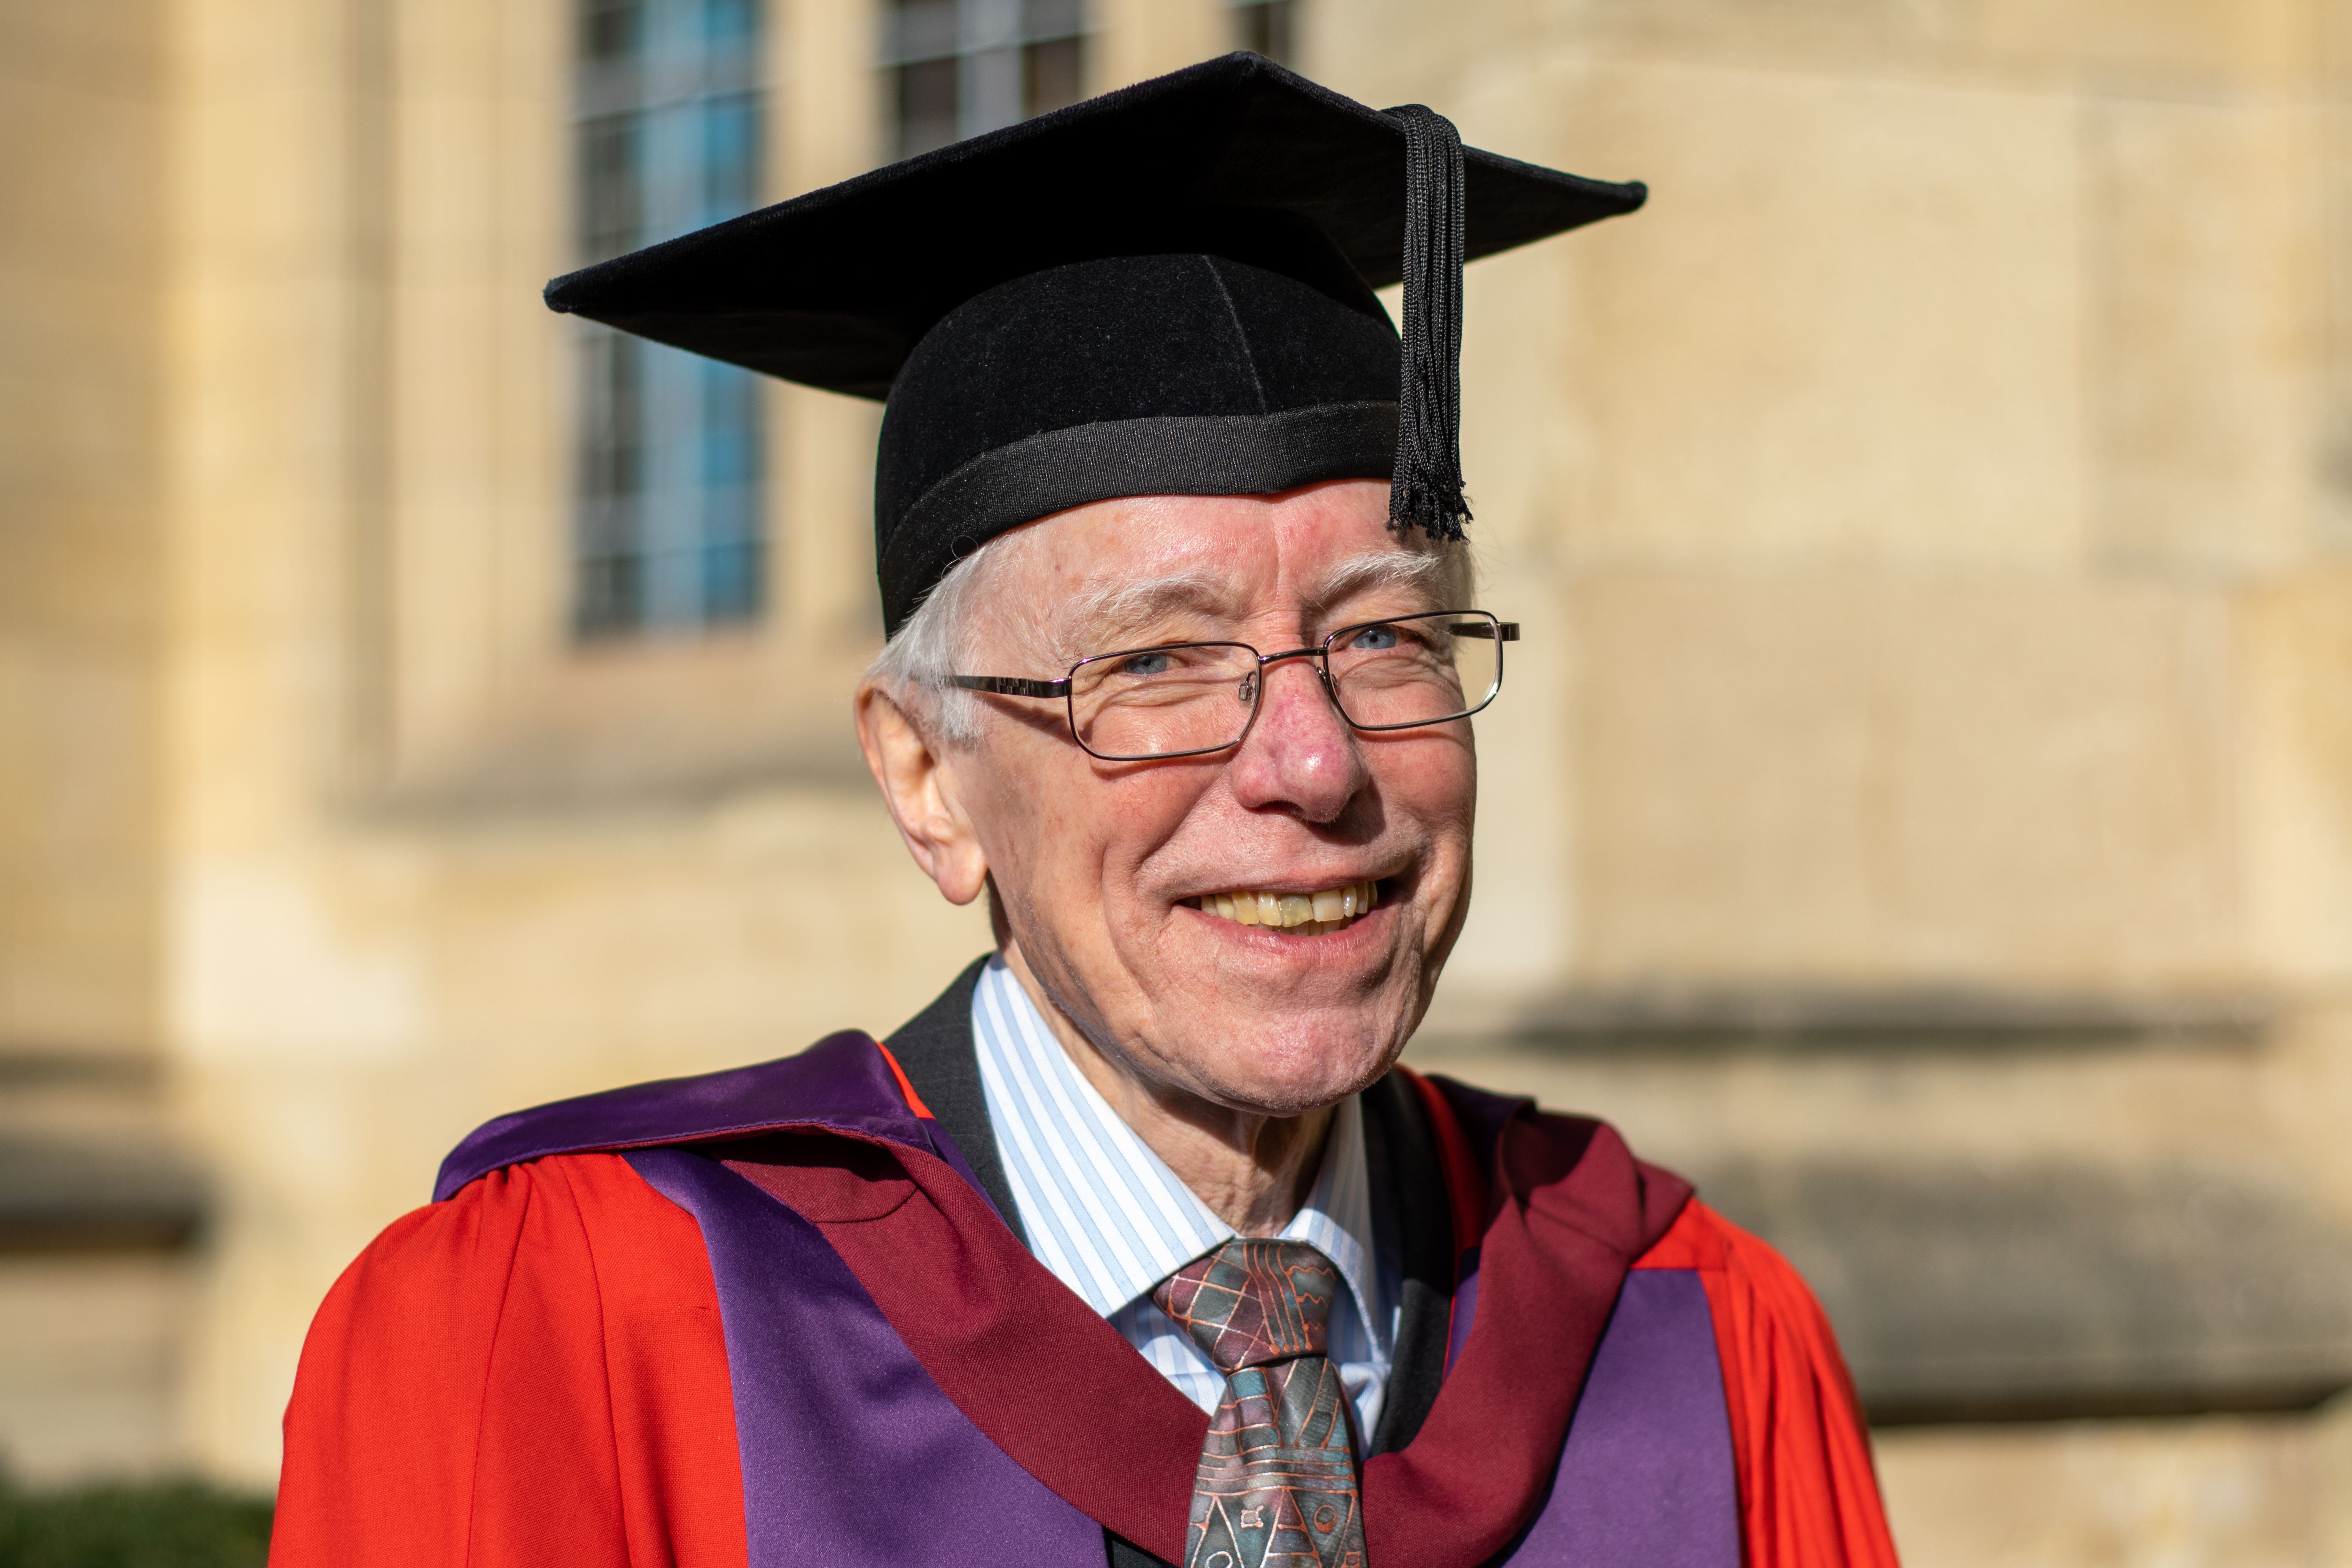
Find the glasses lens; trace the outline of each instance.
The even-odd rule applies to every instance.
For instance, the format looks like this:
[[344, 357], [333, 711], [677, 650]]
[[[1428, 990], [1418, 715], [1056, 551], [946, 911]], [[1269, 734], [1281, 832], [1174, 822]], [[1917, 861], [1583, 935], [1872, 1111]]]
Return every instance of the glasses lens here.
[[1236, 644], [1192, 644], [1100, 655], [1082, 662], [1071, 678], [1071, 709], [1079, 742], [1092, 753], [1111, 760], [1133, 760], [1221, 749], [1236, 743], [1245, 731], [1254, 708], [1258, 665], [1253, 650]]
[[1497, 624], [1492, 616], [1472, 611], [1394, 619], [1339, 633], [1329, 646], [1328, 663], [1339, 704], [1351, 724], [1368, 730], [1401, 728], [1456, 719], [1479, 709], [1492, 699], [1499, 686], [1501, 652]]

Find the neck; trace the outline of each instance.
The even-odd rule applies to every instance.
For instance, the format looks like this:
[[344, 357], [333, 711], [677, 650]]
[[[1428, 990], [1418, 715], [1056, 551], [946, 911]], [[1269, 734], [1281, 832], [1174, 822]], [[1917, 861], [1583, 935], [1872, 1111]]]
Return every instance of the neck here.
[[1232, 1109], [1167, 1083], [1150, 1080], [1096, 1045], [1041, 989], [1014, 944], [1006, 945], [1007, 963], [1078, 1071], [1135, 1133], [1208, 1208], [1243, 1237], [1264, 1237], [1277, 1235], [1296, 1215], [1313, 1182], [1334, 1111], [1328, 1107], [1297, 1116], [1279, 1117]]

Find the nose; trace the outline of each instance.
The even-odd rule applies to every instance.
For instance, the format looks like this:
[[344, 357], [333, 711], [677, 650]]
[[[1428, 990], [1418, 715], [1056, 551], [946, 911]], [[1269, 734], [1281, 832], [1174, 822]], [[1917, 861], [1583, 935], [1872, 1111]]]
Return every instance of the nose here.
[[1365, 758], [1352, 731], [1336, 709], [1315, 660], [1298, 658], [1272, 662], [1260, 673], [1265, 688], [1255, 724], [1226, 768], [1230, 784], [1241, 804], [1251, 808], [1286, 808], [1310, 823], [1335, 821], [1370, 781]]

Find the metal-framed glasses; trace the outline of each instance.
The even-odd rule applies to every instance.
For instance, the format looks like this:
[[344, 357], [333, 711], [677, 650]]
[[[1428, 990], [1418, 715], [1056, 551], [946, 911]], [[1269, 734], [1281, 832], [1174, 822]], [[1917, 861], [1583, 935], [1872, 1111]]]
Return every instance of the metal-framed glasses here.
[[951, 687], [1005, 697], [1064, 700], [1073, 737], [1088, 754], [1110, 762], [1160, 760], [1221, 752], [1240, 744], [1255, 721], [1270, 667], [1292, 659], [1308, 659], [1339, 713], [1355, 731], [1377, 732], [1406, 730], [1467, 718], [1489, 705], [1500, 689], [1504, 643], [1517, 640], [1518, 626], [1480, 610], [1434, 612], [1349, 625], [1330, 632], [1318, 644], [1269, 653], [1232, 641], [1174, 643], [1083, 657], [1058, 681], [964, 674], [946, 678]]

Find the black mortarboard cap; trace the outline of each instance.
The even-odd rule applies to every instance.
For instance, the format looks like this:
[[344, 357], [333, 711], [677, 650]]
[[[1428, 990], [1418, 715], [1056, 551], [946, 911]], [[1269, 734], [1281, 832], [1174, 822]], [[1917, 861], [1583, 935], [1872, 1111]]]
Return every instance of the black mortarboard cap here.
[[[1396, 522], [1456, 537], [1465, 516], [1457, 451], [1462, 262], [1635, 209], [1645, 188], [1585, 179], [1461, 146], [1447, 121], [1420, 105], [1376, 111], [1251, 54], [1234, 54], [1077, 104], [554, 279], [548, 304], [682, 349], [830, 391], [887, 400], [877, 468], [876, 543], [886, 626], [893, 632], [959, 557], [1006, 530], [1070, 506], [1124, 495], [1271, 493], [1332, 478], [1390, 479]], [[1371, 290], [1404, 282], [1402, 342]]]

